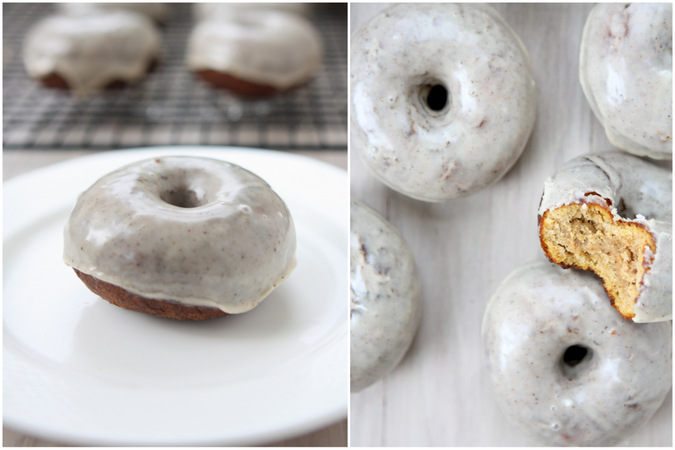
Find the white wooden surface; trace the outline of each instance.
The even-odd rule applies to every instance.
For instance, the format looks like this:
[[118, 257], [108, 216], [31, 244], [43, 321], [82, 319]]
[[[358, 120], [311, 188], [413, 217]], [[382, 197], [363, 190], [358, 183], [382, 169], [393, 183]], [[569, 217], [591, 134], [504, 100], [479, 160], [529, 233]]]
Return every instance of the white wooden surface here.
[[[511, 426], [496, 407], [482, 366], [480, 328], [485, 305], [503, 278], [520, 264], [543, 256], [537, 238], [537, 209], [544, 181], [563, 162], [585, 152], [611, 149], [602, 128], [590, 111], [578, 81], [578, 52], [583, 24], [591, 6], [586, 4], [498, 4], [494, 6], [521, 37], [532, 57], [539, 94], [537, 123], [528, 145], [515, 167], [497, 184], [469, 198], [446, 204], [429, 204], [413, 200], [388, 189], [369, 174], [352, 148], [350, 155], [351, 195], [380, 212], [398, 228], [414, 252], [423, 286], [424, 310], [420, 330], [406, 358], [392, 374], [363, 392], [351, 395], [350, 442], [352, 446], [523, 446], [538, 444]], [[624, 444], [634, 446], [672, 446], [672, 400], [671, 395], [650, 422]], [[351, 3], [351, 30], [355, 29], [376, 10], [382, 7]]]
[[[44, 151], [32, 150], [28, 151], [15, 150], [3, 152], [3, 181], [32, 170], [72, 158], [84, 156], [94, 153], [90, 151], [54, 150]], [[348, 423], [346, 419], [306, 434], [281, 441], [267, 444], [267, 446], [288, 447], [343, 447], [347, 445], [348, 433]], [[3, 447], [42, 447], [71, 446], [66, 442], [61, 442], [30, 435], [14, 429], [3, 426]], [[347, 153], [343, 151], [300, 151], [293, 153], [317, 159], [347, 170], [348, 161]]]

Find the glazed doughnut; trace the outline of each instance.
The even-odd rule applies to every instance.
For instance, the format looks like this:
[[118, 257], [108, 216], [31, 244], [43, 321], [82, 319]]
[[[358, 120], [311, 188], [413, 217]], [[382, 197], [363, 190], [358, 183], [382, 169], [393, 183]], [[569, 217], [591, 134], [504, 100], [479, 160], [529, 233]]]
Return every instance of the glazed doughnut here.
[[254, 97], [265, 96], [295, 88], [308, 82], [319, 68], [321, 61], [321, 49], [320, 36], [311, 23], [296, 15], [273, 11], [261, 11], [242, 9], [233, 14], [232, 18], [226, 21], [216, 20], [208, 20], [197, 23], [190, 36], [186, 58], [189, 69], [215, 87], [228, 89], [244, 97]]
[[546, 181], [539, 209], [539, 227], [541, 246], [550, 260], [563, 266], [591, 270], [601, 277], [612, 303], [622, 316], [640, 322], [671, 320], [672, 316], [672, 171], [655, 164], [619, 151], [583, 155], [568, 162]]
[[419, 325], [422, 311], [421, 288], [412, 252], [397, 230], [379, 215], [359, 202], [351, 200], [350, 263], [351, 307], [350, 317], [351, 349], [350, 357], [351, 363], [350, 373], [351, 391], [357, 392], [369, 386], [393, 370], [400, 362], [410, 346]]
[[111, 86], [135, 81], [143, 77], [160, 58], [160, 36], [154, 24], [146, 18], [138, 14], [124, 11], [92, 11], [75, 14], [49, 16], [34, 26], [27, 35], [24, 51], [25, 68], [30, 76], [43, 81], [47, 86], [71, 89], [76, 96], [85, 96], [97, 90]]
[[549, 446], [610, 446], [620, 442], [649, 420], [663, 402], [672, 385], [672, 328], [670, 322], [639, 324], [624, 320], [611, 308], [601, 285], [592, 274], [580, 271], [566, 270], [547, 262], [534, 262], [519, 267], [504, 280], [488, 303], [482, 326], [482, 334], [488, 372], [500, 407], [505, 414], [522, 428]]
[[659, 159], [672, 159], [672, 3], [634, 3], [629, 4], [598, 4], [590, 13], [584, 29], [580, 51], [580, 79], [582, 88], [594, 114], [603, 125], [608, 138], [614, 146], [634, 154]]
[[194, 320], [250, 311], [294, 270], [296, 242], [293, 220], [285, 204], [265, 181], [243, 168], [226, 162], [207, 158], [183, 157], [163, 157], [133, 163], [104, 176], [79, 197], [65, 228], [64, 237], [64, 262], [86, 276], [80, 276], [93, 291], [118, 306], [163, 317]]
[[169, 6], [165, 3], [134, 3], [118, 2], [116, 3], [62, 3], [58, 5], [59, 9], [66, 13], [73, 13], [77, 14], [83, 11], [99, 10], [110, 11], [114, 11], [121, 10], [134, 12], [148, 17], [159, 24], [163, 24], [167, 22], [170, 14]]
[[356, 32], [351, 39], [351, 103], [352, 145], [370, 171], [390, 188], [416, 199], [435, 202], [446, 201], [471, 194], [497, 181], [510, 169], [522, 152], [534, 125], [536, 112], [536, 93], [532, 67], [527, 51], [516, 34], [490, 6], [470, 4], [400, 4], [382, 11]]

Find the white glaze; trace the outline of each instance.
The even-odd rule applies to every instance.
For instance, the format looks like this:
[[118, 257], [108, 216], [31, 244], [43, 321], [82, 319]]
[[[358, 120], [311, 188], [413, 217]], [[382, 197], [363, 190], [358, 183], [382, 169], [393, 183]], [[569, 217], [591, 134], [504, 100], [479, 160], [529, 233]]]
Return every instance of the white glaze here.
[[[497, 181], [511, 168], [523, 150], [534, 124], [536, 112], [536, 94], [533, 73], [528, 53], [515, 33], [490, 6], [469, 4], [402, 4], [382, 11], [353, 35], [351, 42], [351, 143], [371, 172], [389, 187], [414, 198], [427, 201], [445, 201], [473, 193]], [[449, 93], [447, 106], [440, 111], [432, 111], [425, 100], [429, 85], [443, 84]]]
[[231, 75], [249, 82], [273, 87], [282, 90], [294, 87], [308, 81], [320, 67], [322, 50], [320, 36], [311, 23], [297, 15], [274, 11], [240, 9], [233, 12], [232, 17], [228, 20], [206, 20], [198, 23], [194, 28], [189, 38], [186, 62], [191, 71], [195, 71], [211, 69]]
[[129, 11], [144, 15], [152, 19], [158, 23], [162, 23], [166, 22], [170, 14], [169, 6], [165, 3], [128, 3], [124, 2], [108, 3], [76, 3], [71, 2], [67, 3], [62, 3], [58, 5], [60, 10], [66, 13], [79, 13], [83, 11], [89, 11], [97, 9], [108, 11], [122, 10]]
[[[660, 406], [672, 385], [672, 330], [670, 322], [638, 324], [625, 320], [614, 311], [599, 280], [588, 272], [564, 269], [547, 262], [532, 262], [519, 267], [504, 280], [487, 305], [482, 328], [483, 341], [488, 371], [502, 411], [511, 419], [546, 445], [607, 446], [619, 443], [647, 421]], [[567, 347], [581, 345], [591, 350], [581, 363], [573, 367], [563, 364], [562, 359]]]
[[160, 36], [154, 24], [145, 17], [135, 13], [120, 11], [84, 11], [78, 14], [58, 15], [50, 16], [37, 24], [28, 32], [24, 49], [24, 58], [26, 69], [31, 77], [42, 78], [54, 72], [64, 78], [75, 95], [83, 96], [104, 87], [114, 80], [131, 82], [143, 77], [152, 61], [160, 57]]
[[[641, 291], [634, 308], [634, 322], [648, 322], [672, 319], [672, 171], [644, 159], [619, 151], [584, 155], [570, 160], [546, 181], [538, 213], [540, 217], [548, 210], [575, 203], [596, 203], [610, 209], [615, 220], [642, 224], [652, 235], [657, 248], [648, 270], [643, 278]], [[599, 195], [585, 195], [592, 191]]]
[[414, 337], [420, 321], [422, 311], [421, 288], [413, 255], [403, 238], [395, 228], [375, 212], [356, 201], [351, 200], [350, 261], [351, 308], [350, 321], [351, 343], [350, 361], [351, 392], [356, 392], [366, 388], [393, 370], [399, 363], [408, 349]]
[[604, 126], [608, 138], [613, 145], [634, 154], [659, 159], [672, 159], [672, 3], [649, 4], [643, 3], [626, 4], [598, 4], [590, 13], [585, 26], [580, 51], [580, 81], [586, 97], [595, 115]]
[[[263, 179], [233, 164], [206, 158], [178, 157], [164, 157], [130, 164], [103, 177], [80, 196], [66, 226], [64, 234], [64, 262], [80, 271], [144, 297], [175, 301], [185, 304], [216, 307], [230, 314], [246, 312], [259, 304], [295, 267], [296, 238], [293, 221], [285, 204]], [[198, 207], [179, 207], [164, 200], [171, 189], [194, 192]]]
[[298, 14], [304, 16], [308, 16], [311, 10], [311, 5], [307, 3], [252, 3], [248, 2], [226, 3], [209, 3], [195, 3], [192, 7], [193, 16], [196, 21], [211, 20], [228, 20], [238, 11], [244, 9], [259, 10], [272, 10]]

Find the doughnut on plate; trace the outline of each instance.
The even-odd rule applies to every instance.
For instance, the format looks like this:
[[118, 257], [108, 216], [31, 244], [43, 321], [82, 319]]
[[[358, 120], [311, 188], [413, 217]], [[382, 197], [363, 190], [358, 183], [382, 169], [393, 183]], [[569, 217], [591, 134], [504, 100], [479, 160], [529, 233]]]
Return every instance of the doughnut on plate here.
[[[87, 445], [261, 445], [309, 432], [346, 417], [348, 392], [347, 253], [349, 218], [348, 180], [346, 172], [308, 158], [264, 150], [209, 147], [162, 147], [103, 153], [68, 161], [13, 178], [4, 184], [4, 285], [3, 289], [4, 347], [4, 424], [34, 436]], [[199, 323], [170, 321], [121, 309], [99, 299], [85, 287], [61, 260], [63, 227], [79, 193], [112, 169], [145, 158], [183, 154], [223, 159], [245, 167], [266, 180], [284, 200], [294, 217], [298, 239], [297, 253], [298, 265], [293, 274], [254, 311]]]

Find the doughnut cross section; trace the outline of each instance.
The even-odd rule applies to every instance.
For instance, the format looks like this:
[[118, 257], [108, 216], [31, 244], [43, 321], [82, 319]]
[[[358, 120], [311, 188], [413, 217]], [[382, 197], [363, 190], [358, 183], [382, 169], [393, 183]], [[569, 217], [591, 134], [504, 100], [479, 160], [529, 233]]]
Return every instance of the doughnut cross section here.
[[632, 319], [635, 315], [634, 308], [635, 300], [640, 294], [642, 280], [649, 267], [650, 259], [656, 248], [652, 235], [640, 224], [613, 220], [611, 212], [600, 205], [591, 204], [565, 206], [545, 212], [541, 225], [541, 243], [542, 247], [551, 260], [563, 266], [594, 271], [603, 281], [606, 289], [615, 307], [623, 317]]
[[539, 213], [539, 230], [541, 246], [550, 260], [565, 267], [572, 267], [592, 271], [602, 278], [606, 290], [612, 302], [621, 315], [637, 322], [649, 322], [671, 320], [672, 313], [672, 172], [658, 164], [618, 151], [579, 156], [569, 161], [545, 182]]

